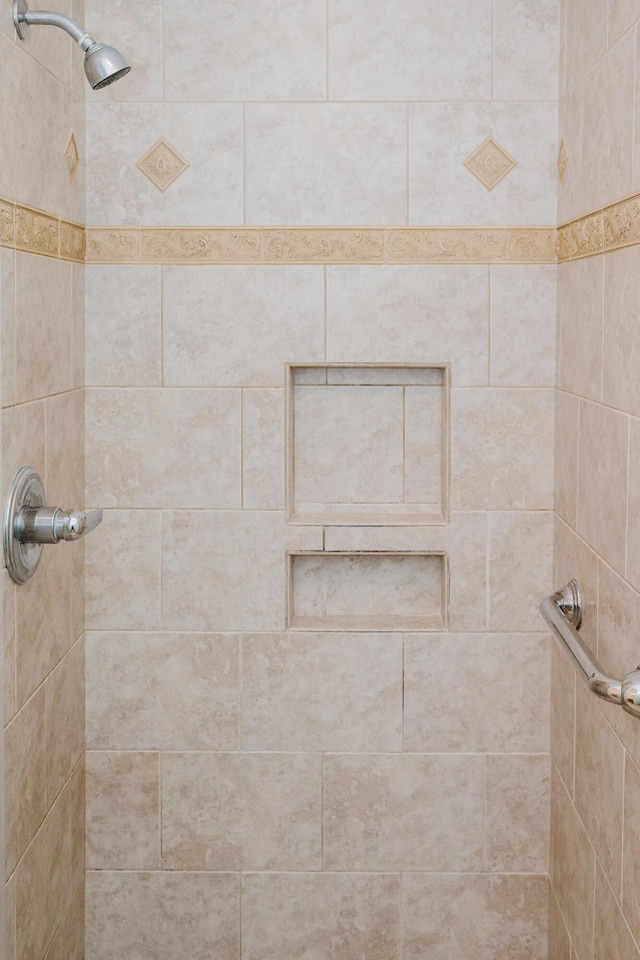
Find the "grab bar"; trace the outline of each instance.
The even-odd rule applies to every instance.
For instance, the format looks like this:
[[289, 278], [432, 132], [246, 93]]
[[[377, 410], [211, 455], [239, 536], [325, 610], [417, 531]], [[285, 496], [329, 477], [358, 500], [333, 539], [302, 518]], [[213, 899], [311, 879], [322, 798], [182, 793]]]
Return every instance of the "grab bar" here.
[[640, 718], [640, 666], [620, 680], [607, 675], [596, 658], [591, 653], [578, 634], [582, 619], [582, 605], [579, 584], [574, 578], [564, 588], [543, 600], [540, 605], [540, 610], [545, 620], [551, 627], [561, 648], [567, 655], [585, 684], [598, 697], [610, 703], [621, 705], [624, 710], [634, 716]]

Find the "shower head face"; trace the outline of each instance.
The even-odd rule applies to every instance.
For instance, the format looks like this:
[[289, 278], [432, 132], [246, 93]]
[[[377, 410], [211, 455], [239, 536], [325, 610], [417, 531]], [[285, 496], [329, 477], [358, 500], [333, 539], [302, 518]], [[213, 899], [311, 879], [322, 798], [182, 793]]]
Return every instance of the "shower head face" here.
[[85, 73], [92, 89], [99, 90], [109, 85], [129, 73], [131, 68], [120, 52], [114, 48], [97, 42], [86, 51], [84, 67]]

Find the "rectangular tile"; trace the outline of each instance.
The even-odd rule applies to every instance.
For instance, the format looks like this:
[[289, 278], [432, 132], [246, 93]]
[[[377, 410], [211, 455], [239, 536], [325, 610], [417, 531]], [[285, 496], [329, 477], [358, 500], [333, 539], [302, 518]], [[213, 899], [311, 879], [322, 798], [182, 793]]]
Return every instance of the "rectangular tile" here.
[[251, 388], [242, 391], [242, 424], [243, 446], [242, 473], [242, 504], [245, 509], [283, 509], [285, 497], [285, 407], [284, 390], [275, 388]]
[[47, 812], [46, 793], [45, 695], [41, 688], [25, 705], [7, 726], [4, 735], [4, 789], [6, 846], [5, 853], [5, 877], [9, 877], [42, 823]]
[[486, 757], [485, 864], [485, 869], [494, 872], [547, 874], [549, 866], [549, 845], [550, 759], [548, 755], [510, 756]]

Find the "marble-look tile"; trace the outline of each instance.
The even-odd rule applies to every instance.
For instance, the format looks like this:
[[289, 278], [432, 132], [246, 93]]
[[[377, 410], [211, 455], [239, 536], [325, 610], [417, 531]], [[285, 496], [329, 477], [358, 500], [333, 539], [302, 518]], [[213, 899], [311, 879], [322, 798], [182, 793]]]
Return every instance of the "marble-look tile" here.
[[109, 38], [108, 42], [122, 52], [132, 65], [133, 69], [128, 75], [108, 87], [94, 93], [87, 90], [86, 95], [88, 101], [98, 100], [109, 101], [157, 101], [162, 99], [163, 89], [163, 57], [159, 55], [163, 45], [163, 0], [140, 0], [134, 6], [127, 0], [111, 0], [107, 7], [99, 0], [84, 0], [85, 15], [84, 22], [87, 30], [92, 36]]
[[[86, 625], [89, 630], [152, 630], [160, 627], [161, 583], [161, 514], [148, 511], [109, 511], [105, 512], [103, 523], [97, 532], [86, 539]], [[118, 557], [118, 563], [113, 562], [114, 555]]]
[[285, 960], [306, 957], [329, 957], [333, 960], [351, 960], [355, 957], [365, 957], [369, 960], [387, 960], [400, 955], [400, 877], [391, 875], [307, 874], [248, 874], [242, 877], [242, 947], [244, 960], [265, 960], [270, 957]]
[[406, 363], [408, 357], [415, 362], [431, 363], [452, 362], [452, 382], [457, 386], [485, 385], [488, 381], [489, 298], [488, 271], [485, 266], [419, 265], [390, 265], [386, 266], [336, 266], [327, 268], [327, 359], [340, 362], [375, 362]]
[[543, 876], [433, 876], [407, 873], [402, 878], [404, 920], [403, 957], [408, 960], [465, 960], [470, 957], [480, 960], [513, 957], [519, 960], [546, 960], [547, 882]]
[[593, 953], [593, 920], [595, 877], [595, 854], [575, 809], [560, 779], [555, 774], [552, 778], [550, 871], [551, 880], [570, 935], [580, 957], [590, 957]]
[[593, 960], [638, 960], [640, 953], [635, 943], [610, 887], [599, 865], [596, 869], [596, 883], [594, 927], [595, 933]]
[[608, 0], [608, 42], [610, 47], [637, 21], [640, 16], [637, 5], [634, 0]]
[[14, 874], [4, 888], [4, 948], [6, 960], [16, 960], [16, 880]]
[[633, 856], [631, 852], [637, 849], [637, 845], [640, 841], [640, 805], [637, 798], [640, 794], [640, 769], [628, 758], [625, 767], [624, 804], [624, 832], [625, 854], [623, 861], [622, 884], [622, 904], [625, 915], [636, 941], [640, 938], [640, 871], [637, 857]]
[[575, 702], [577, 677], [573, 665], [568, 662], [568, 658], [561, 652], [557, 643], [552, 640], [551, 677], [551, 709], [550, 732], [551, 756], [554, 764], [570, 796], [574, 796], [575, 736]]
[[[590, 210], [629, 194], [632, 188], [634, 145], [634, 93], [636, 40], [632, 30], [617, 43], [586, 77], [583, 92], [582, 190], [581, 199], [583, 211]], [[587, 7], [598, 4], [606, 8], [606, 0], [588, 0]]]
[[[294, 101], [324, 100], [326, 96], [327, 23], [325, 6], [309, 0], [277, 0], [268, 7], [242, 6], [230, 0], [196, 0], [185, 9], [165, 4], [164, 91], [167, 100], [190, 101], [196, 91], [199, 99], [215, 101]], [[205, 35], [211, 39], [195, 46], [191, 38]], [[215, 57], [211, 55], [211, 43], [215, 43]]]
[[626, 577], [633, 587], [640, 590], [640, 421], [631, 417], [630, 426], [628, 492], [627, 535]]
[[105, 389], [93, 388], [87, 391], [86, 428], [86, 496], [89, 501], [110, 508], [232, 508], [241, 506], [241, 395], [239, 390], [159, 389]]
[[46, 797], [45, 738], [45, 700], [44, 691], [41, 687], [6, 727], [4, 738], [4, 794], [5, 816], [5, 874], [9, 877], [42, 823], [47, 811]]
[[244, 389], [242, 396], [242, 417], [243, 439], [242, 475], [243, 481], [242, 503], [245, 509], [284, 509], [285, 424], [284, 389]]
[[72, 270], [72, 330], [73, 352], [73, 388], [80, 388], [85, 386], [85, 313], [85, 264], [73, 262], [71, 266]]
[[15, 403], [16, 391], [16, 340], [15, 317], [16, 308], [15, 267], [16, 253], [12, 250], [1, 248], [0, 253], [0, 307], [2, 318], [0, 338], [1, 344], [1, 372], [0, 395], [2, 406], [9, 406]]
[[[62, 32], [58, 30], [49, 30], [45, 31], [27, 28], [23, 30], [24, 36], [22, 41], [16, 41], [19, 49], [32, 58], [63, 84], [68, 87], [71, 82], [71, 73], [73, 52], [77, 53], [69, 43]], [[60, 0], [55, 9], [67, 16], [72, 16], [71, 0]], [[8, 35], [17, 40], [15, 31], [11, 31]], [[8, 10], [2, 17], [7, 17]]]
[[84, 643], [82, 639], [74, 645], [45, 681], [45, 703], [46, 785], [47, 807], [51, 806], [83, 753], [85, 744]]
[[127, 634], [90, 633], [87, 638], [87, 746], [95, 750], [232, 750], [239, 747], [240, 716], [239, 703], [239, 640], [231, 636], [194, 634]]
[[[547, 639], [537, 636], [467, 634], [427, 635], [405, 635], [404, 649], [404, 746], [408, 751], [442, 753], [462, 752], [481, 753], [487, 752], [544, 753], [549, 748], [549, 648]], [[517, 674], [528, 678], [525, 684], [515, 684], [513, 679]]]
[[239, 911], [238, 878], [230, 874], [150, 873], [94, 872], [87, 873], [86, 946], [86, 960], [129, 960], [134, 956], [156, 960], [173, 960], [177, 957], [189, 956], [195, 960], [214, 957], [218, 960], [237, 960], [239, 953]]
[[548, 425], [553, 421], [554, 391], [545, 389], [514, 389], [493, 388], [489, 389], [452, 389], [451, 444], [453, 508], [459, 510], [479, 510], [550, 509], [553, 504], [553, 435]]
[[554, 386], [556, 364], [555, 351], [556, 329], [556, 281], [557, 267], [544, 265], [512, 265], [491, 267], [491, 386]]
[[36, 255], [18, 252], [16, 256], [16, 378], [18, 403], [71, 389], [73, 382], [71, 263]]
[[246, 223], [259, 225], [299, 224], [303, 225], [404, 224], [407, 219], [407, 106], [401, 103], [334, 103], [316, 103], [248, 104], [245, 109], [246, 163], [245, 169]]
[[[571, 947], [569, 935], [564, 922], [553, 888], [551, 887], [549, 893], [548, 950], [548, 957], [552, 960], [571, 960]], [[605, 956], [600, 959], [605, 960]]]
[[153, 266], [121, 265], [87, 265], [86, 270], [86, 384], [92, 386], [159, 386], [162, 380], [161, 345], [161, 268]]
[[38, 472], [44, 481], [45, 475], [45, 401], [37, 401], [3, 409], [2, 414], [2, 490], [7, 491], [15, 473], [22, 465], [29, 465]]
[[86, 865], [88, 870], [152, 870], [160, 868], [160, 756], [153, 753], [133, 753], [88, 752], [86, 760], [86, 802], [87, 834]]
[[10, 578], [5, 568], [2, 572], [2, 596], [0, 608], [2, 612], [2, 632], [4, 656], [3, 685], [3, 702], [4, 724], [6, 725], [16, 712], [16, 596], [17, 586]]
[[[317, 550], [322, 548], [322, 528], [286, 528], [282, 513], [254, 511], [174, 511], [163, 514], [162, 568], [163, 572], [163, 626], [164, 630], [227, 631], [282, 630], [285, 626], [286, 550]], [[198, 543], [199, 559], [198, 568], [185, 564], [184, 558], [192, 553], [194, 542]]]
[[411, 504], [432, 504], [436, 512], [442, 510], [447, 480], [443, 475], [447, 465], [442, 463], [446, 458], [445, 437], [448, 426], [443, 420], [443, 395], [441, 387], [419, 386], [409, 386], [404, 389], [404, 408], [405, 412], [404, 431], [404, 501]]
[[389, 752], [402, 749], [402, 639], [396, 634], [363, 635], [286, 634], [245, 636], [242, 640], [243, 682], [243, 749], [262, 751], [333, 751], [356, 752], [366, 750]]
[[[557, 105], [552, 103], [478, 103], [452, 102], [411, 104], [409, 110], [410, 134], [410, 224], [422, 225], [551, 224], [556, 223], [556, 195], [549, 185], [557, 183]], [[490, 135], [518, 164], [494, 190], [490, 191], [464, 167], [464, 162]]]
[[640, 313], [638, 302], [640, 295], [640, 283], [637, 277], [640, 267], [640, 247], [633, 247], [613, 252], [604, 257], [604, 300], [605, 304], [603, 350], [603, 403], [640, 416], [640, 401], [637, 395], [636, 384], [640, 366], [640, 335], [637, 330]]
[[324, 811], [324, 869], [332, 870], [379, 871], [413, 870], [462, 872], [481, 869], [482, 863], [484, 759], [480, 757], [405, 755], [326, 755], [324, 759], [323, 807]]
[[446, 570], [443, 557], [407, 554], [338, 554], [317, 553], [309, 555], [297, 555], [292, 558], [289, 588], [289, 626], [303, 629], [350, 630], [365, 630], [440, 629], [446, 625]]
[[598, 557], [588, 545], [576, 535], [573, 529], [560, 519], [556, 517], [553, 549], [554, 557], [553, 588], [560, 589], [573, 578], [577, 579], [580, 586], [582, 599], [583, 619], [580, 631], [582, 638], [596, 652], [598, 642]]
[[561, 518], [575, 528], [577, 511], [579, 413], [580, 403], [578, 399], [570, 394], [556, 390], [555, 401], [554, 493], [554, 507]]
[[552, 591], [553, 515], [546, 512], [530, 513], [493, 513], [489, 519], [489, 629], [497, 631], [535, 631], [544, 629], [544, 623], [538, 609], [540, 600]]
[[201, 754], [164, 754], [162, 765], [162, 866], [167, 870], [223, 871], [228, 870], [319, 870], [321, 862], [321, 773], [319, 756], [304, 754]]
[[489, 0], [454, 0], [449, 5], [427, 0], [417, 9], [411, 0], [399, 0], [391, 7], [378, 0], [329, 0], [329, 94], [332, 99], [376, 101], [383, 100], [483, 100], [491, 97], [492, 18]]
[[324, 289], [323, 268], [314, 266], [201, 266], [197, 271], [180, 266], [165, 268], [163, 272], [164, 369], [165, 385], [208, 386], [284, 386], [284, 362], [303, 358], [306, 363], [324, 359]]
[[558, 213], [557, 222], [562, 223], [575, 219], [586, 212], [581, 203], [582, 169], [582, 149], [583, 145], [582, 134], [583, 119], [582, 112], [582, 83], [577, 83], [561, 96], [559, 104], [560, 123], [559, 127], [560, 141], [564, 140], [566, 151], [566, 169], [563, 177], [558, 176]]
[[68, 786], [69, 795], [67, 803], [70, 826], [70, 860], [71, 886], [73, 890], [84, 887], [85, 867], [86, 821], [85, 811], [86, 805], [85, 801], [86, 795], [85, 756], [83, 756], [72, 773]]
[[576, 712], [575, 781], [575, 806], [587, 831], [600, 863], [616, 895], [620, 896], [620, 865], [622, 853], [623, 787], [625, 757], [623, 747], [597, 706], [597, 701], [580, 683], [577, 688]]
[[44, 960], [84, 960], [84, 928], [85, 924], [84, 909], [84, 876], [82, 882], [73, 892], [70, 906], [61, 922], [47, 951]]
[[578, 480], [577, 531], [599, 555], [620, 572], [624, 572], [625, 564], [627, 501], [626, 481], [621, 487], [620, 480], [627, 477], [629, 437], [629, 417], [608, 408], [582, 400], [580, 410], [580, 421], [578, 459]]
[[525, 0], [498, 0], [494, 7], [493, 96], [496, 100], [557, 100], [559, 83], [559, 43], [560, 13], [558, 0], [544, 0], [533, 5]]
[[485, 870], [493, 872], [546, 874], [548, 870], [549, 840], [550, 762], [549, 755], [531, 756], [490, 756], [486, 757], [485, 834]]
[[602, 395], [602, 353], [604, 262], [617, 254], [610, 254], [606, 257], [595, 257], [558, 265], [558, 384], [560, 388], [592, 400], [600, 400]]
[[45, 418], [46, 439], [45, 446], [46, 468], [43, 478], [48, 504], [60, 506], [64, 509], [84, 509], [84, 436], [85, 396], [83, 390], [75, 390], [71, 392], [48, 398], [45, 402], [46, 411]]
[[[104, 103], [96, 100], [87, 104], [87, 221], [93, 225], [218, 225], [242, 223], [242, 108], [240, 104], [200, 103]], [[135, 165], [161, 137], [189, 162], [188, 168], [163, 194]], [[118, 162], [114, 163], [114, 152], [117, 148]]]
[[607, 12], [608, 0], [566, 0], [566, 22], [565, 27], [567, 87], [571, 89], [577, 81], [581, 80], [603, 55], [607, 48]]

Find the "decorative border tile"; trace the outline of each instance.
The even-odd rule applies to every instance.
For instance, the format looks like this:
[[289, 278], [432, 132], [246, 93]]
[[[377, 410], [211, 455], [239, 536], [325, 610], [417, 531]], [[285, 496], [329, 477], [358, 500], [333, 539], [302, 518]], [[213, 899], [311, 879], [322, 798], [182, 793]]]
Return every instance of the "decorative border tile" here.
[[640, 244], [640, 193], [635, 193], [589, 213], [568, 223], [563, 224], [558, 228], [556, 245], [558, 262], [562, 263], [616, 250], [621, 248]]
[[262, 263], [262, 236], [260, 229], [213, 229], [185, 228], [169, 229], [141, 228], [141, 261], [147, 263], [182, 263], [186, 264], [203, 263]]
[[383, 263], [385, 259], [385, 249], [384, 230], [378, 229], [283, 228], [278, 230], [269, 229], [264, 231], [264, 258], [266, 263], [313, 263], [330, 264], [353, 263]]
[[25, 252], [82, 263], [86, 261], [86, 232], [83, 225], [62, 219], [54, 215], [0, 197], [0, 245]]

